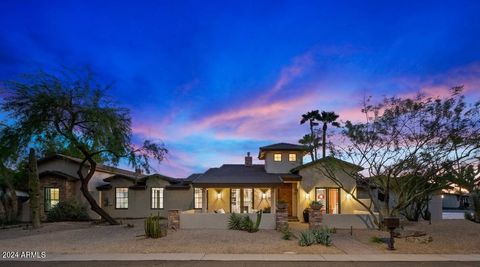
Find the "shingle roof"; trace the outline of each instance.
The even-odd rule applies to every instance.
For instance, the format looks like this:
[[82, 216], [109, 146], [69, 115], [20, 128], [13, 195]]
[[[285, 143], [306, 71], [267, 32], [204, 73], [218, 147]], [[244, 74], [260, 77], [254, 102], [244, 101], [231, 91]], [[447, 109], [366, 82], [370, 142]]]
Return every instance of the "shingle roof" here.
[[251, 166], [246, 166], [242, 164], [225, 164], [218, 168], [211, 168], [201, 175], [200, 175], [192, 182], [194, 186], [263, 186], [274, 186], [282, 184], [282, 175], [292, 175], [290, 174], [278, 174], [266, 173], [263, 165], [256, 164]]
[[[97, 170], [114, 174], [117, 174], [134, 178], [140, 178], [146, 176], [145, 174], [139, 174], [135, 172], [118, 168], [101, 164], [97, 164]], [[62, 159], [70, 161], [76, 163], [80, 163], [84, 160], [77, 158], [61, 154], [54, 154], [56, 155], [49, 156], [38, 160], [38, 164], [56, 159]], [[89, 166], [88, 161], [85, 165]]]
[[79, 177], [74, 176], [58, 171], [54, 171], [46, 170], [48, 171], [44, 171], [40, 173], [39, 172], [39, 177], [50, 176], [67, 179], [68, 180], [79, 180]]
[[308, 149], [306, 146], [294, 144], [286, 143], [278, 143], [270, 145], [261, 147], [260, 147], [258, 159], [264, 159], [265, 157], [265, 151], [305, 151], [305, 153]]

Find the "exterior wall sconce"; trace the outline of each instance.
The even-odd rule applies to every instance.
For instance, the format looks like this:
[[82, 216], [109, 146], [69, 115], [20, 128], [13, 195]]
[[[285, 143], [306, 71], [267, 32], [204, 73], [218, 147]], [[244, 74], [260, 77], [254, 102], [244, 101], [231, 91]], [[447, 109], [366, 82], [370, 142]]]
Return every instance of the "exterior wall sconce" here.
[[262, 193], [262, 199], [266, 199], [266, 193]]
[[443, 193], [441, 196], [442, 200], [444, 197]]
[[222, 196], [221, 192], [217, 192], [217, 199], [221, 199], [222, 197]]
[[310, 197], [310, 194], [308, 193], [305, 194], [305, 198], [307, 201]]
[[347, 200], [351, 200], [352, 199], [352, 195], [349, 193], [348, 192], [346, 196]]

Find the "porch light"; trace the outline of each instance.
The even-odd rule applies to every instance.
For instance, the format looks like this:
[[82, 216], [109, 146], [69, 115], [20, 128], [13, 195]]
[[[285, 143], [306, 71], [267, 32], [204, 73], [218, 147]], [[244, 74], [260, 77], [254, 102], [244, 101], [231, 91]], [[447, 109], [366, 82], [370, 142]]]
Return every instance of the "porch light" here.
[[346, 198], [349, 200], [351, 200], [352, 196], [350, 193], [347, 193]]
[[307, 201], [310, 197], [309, 193], [306, 193], [305, 195], [305, 199], [307, 199]]
[[444, 197], [443, 193], [441, 196], [442, 200]]
[[266, 199], [266, 193], [264, 193], [266, 192], [262, 193], [262, 199]]
[[217, 195], [217, 199], [221, 199], [222, 197], [222, 196], [221, 192], [218, 192]]

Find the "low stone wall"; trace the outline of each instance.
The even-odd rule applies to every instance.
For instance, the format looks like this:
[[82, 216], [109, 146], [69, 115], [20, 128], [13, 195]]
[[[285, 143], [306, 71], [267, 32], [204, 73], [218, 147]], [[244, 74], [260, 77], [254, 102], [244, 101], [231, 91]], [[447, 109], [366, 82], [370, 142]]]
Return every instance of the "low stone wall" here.
[[[227, 229], [228, 221], [230, 214], [206, 213], [193, 213], [195, 214], [179, 213], [180, 223], [180, 229]], [[261, 229], [275, 229], [275, 214], [267, 213], [263, 213], [261, 223], [259, 227]], [[256, 222], [256, 214], [248, 214], [253, 221]]]
[[288, 210], [286, 209], [278, 209], [276, 210], [275, 219], [275, 229], [280, 231], [286, 228], [288, 228]]
[[310, 208], [309, 211], [309, 229], [313, 229], [320, 228], [322, 225], [322, 216], [323, 218], [322, 211], [320, 210], [315, 210]]
[[168, 213], [168, 228], [173, 229], [175, 230], [180, 229], [180, 211], [178, 210], [169, 210]]
[[323, 214], [322, 223], [323, 226], [334, 227], [338, 229], [349, 229], [352, 227], [355, 229], [372, 229], [376, 228], [372, 215], [368, 214]]

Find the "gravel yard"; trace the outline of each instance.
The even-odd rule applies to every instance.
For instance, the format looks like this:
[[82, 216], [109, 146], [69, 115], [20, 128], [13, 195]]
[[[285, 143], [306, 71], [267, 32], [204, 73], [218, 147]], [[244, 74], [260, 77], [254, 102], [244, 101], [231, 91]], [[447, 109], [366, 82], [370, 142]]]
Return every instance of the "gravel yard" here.
[[[337, 254], [345, 252], [335, 247], [335, 240], [350, 238], [368, 246], [375, 252], [387, 252], [385, 244], [377, 244], [370, 241], [371, 236], [387, 237], [389, 233], [373, 230], [354, 230], [351, 238], [349, 230], [339, 230], [333, 237], [333, 246], [327, 247], [320, 245], [316, 245], [308, 247], [299, 247], [297, 239], [287, 241], [281, 239], [281, 234], [273, 230], [261, 230], [255, 233], [227, 230], [189, 230], [169, 231], [167, 237], [156, 239], [146, 239], [143, 235], [143, 220], [134, 220], [127, 223], [133, 223], [136, 227], [130, 228], [125, 226], [127, 222], [118, 226], [96, 225], [89, 222], [72, 222], [50, 223], [43, 224], [42, 228], [37, 230], [27, 230], [20, 228], [0, 229], [0, 247], [2, 251], [45, 251], [49, 253], [72, 253], [76, 254], [89, 253], [160, 253], [164, 252], [179, 253], [253, 253], [257, 254], [264, 253], [268, 254], [275, 253], [322, 254]], [[480, 225], [466, 220], [444, 220], [430, 225], [426, 222], [416, 223], [408, 223], [404, 229], [424, 231], [432, 236], [433, 242], [425, 244], [408, 242], [404, 239], [397, 237], [395, 245], [397, 249], [392, 253], [409, 253], [426, 254], [430, 253], [461, 254], [480, 253]], [[308, 228], [306, 224], [297, 223], [290, 226], [295, 234]]]
[[[405, 230], [423, 231], [432, 237], [433, 241], [425, 244], [408, 241], [404, 238], [395, 238], [395, 246], [396, 250], [392, 253], [438, 254], [473, 254], [480, 253], [480, 225], [467, 220], [441, 220], [443, 221], [434, 222], [430, 225], [424, 221], [416, 223], [412, 222], [407, 222], [405, 226]], [[385, 248], [387, 244], [379, 244], [371, 242], [370, 238], [374, 236], [381, 237], [389, 237], [389, 233], [385, 232], [372, 230], [354, 230], [353, 235], [354, 239], [371, 246], [381, 249]], [[339, 230], [338, 235], [350, 235], [349, 231], [343, 230]]]
[[77, 223], [69, 222], [44, 224], [41, 230], [25, 230], [18, 228], [0, 230], [0, 249], [12, 251], [23, 251], [27, 250], [44, 251], [48, 253], [120, 253], [124, 252], [133, 253], [189, 252], [194, 253], [277, 253], [293, 252], [301, 254], [333, 254], [342, 252], [333, 246], [329, 247], [318, 245], [307, 247], [300, 247], [296, 239], [288, 241], [281, 239], [281, 234], [274, 230], [261, 230], [255, 233], [229, 230], [189, 230], [169, 231], [166, 237], [158, 239], [147, 239], [143, 236], [143, 220], [128, 221], [135, 224], [135, 228], [128, 228], [124, 225], [116, 226], [94, 225], [90, 223]]

